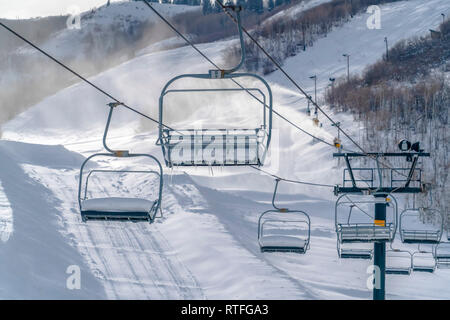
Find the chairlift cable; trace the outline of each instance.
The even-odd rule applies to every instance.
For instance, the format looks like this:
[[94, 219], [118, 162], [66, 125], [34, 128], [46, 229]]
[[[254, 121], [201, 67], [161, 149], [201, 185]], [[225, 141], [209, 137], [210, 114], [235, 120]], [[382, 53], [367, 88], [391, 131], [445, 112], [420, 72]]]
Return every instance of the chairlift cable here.
[[249, 166], [252, 168], [263, 173], [272, 177], [278, 180], [292, 183], [299, 184], [309, 185], [313, 186], [324, 187], [328, 187], [332, 188], [336, 187], [334, 185], [322, 184], [315, 183], [296, 180], [294, 180], [286, 179], [270, 173], [258, 167], [254, 166]]

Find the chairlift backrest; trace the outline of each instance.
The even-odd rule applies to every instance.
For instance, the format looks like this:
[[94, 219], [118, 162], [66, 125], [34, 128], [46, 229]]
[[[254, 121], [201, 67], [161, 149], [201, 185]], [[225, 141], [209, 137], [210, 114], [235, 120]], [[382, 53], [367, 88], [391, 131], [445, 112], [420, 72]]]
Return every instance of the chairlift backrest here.
[[[438, 218], [438, 225], [431, 229], [426, 227], [421, 220], [422, 216], [421, 215], [424, 211], [419, 208], [409, 208], [402, 211], [400, 215], [399, 224], [399, 230], [402, 242], [411, 243], [439, 243], [441, 240], [443, 232], [443, 217], [439, 210], [431, 209], [427, 208], [426, 211], [433, 213], [433, 216]], [[408, 226], [408, 219], [409, 223], [416, 222], [416, 226]]]
[[[380, 197], [366, 196], [364, 200], [360, 200], [361, 196], [357, 199], [353, 200], [349, 194], [342, 194], [337, 200], [335, 204], [335, 227], [338, 231], [338, 226], [344, 222], [344, 221], [348, 224], [355, 224], [360, 223], [361, 225], [367, 222], [358, 222], [351, 220], [353, 214], [354, 216], [354, 211], [357, 210], [363, 213], [368, 216], [367, 221], [368, 224], [374, 224], [373, 212], [366, 212], [361, 208], [362, 206], [380, 203], [384, 203], [391, 208], [392, 213], [391, 222], [395, 229], [398, 221], [397, 212], [397, 207], [398, 207], [396, 198], [389, 194], [384, 197]], [[349, 208], [347, 219], [341, 221], [340, 218], [339, 209], [344, 206], [348, 206]], [[386, 218], [386, 223], [390, 223], [388, 221], [388, 215]]]
[[[337, 200], [335, 206], [335, 228], [337, 235], [337, 241], [342, 243], [361, 242], [386, 241], [392, 242], [395, 238], [397, 222], [397, 201], [393, 196], [384, 194], [376, 197], [370, 196], [371, 198], [352, 200], [348, 194], [342, 194]], [[375, 205], [380, 203], [385, 204], [392, 209], [392, 216], [390, 221], [388, 215], [385, 221], [379, 221], [374, 219], [373, 214], [362, 209], [362, 206], [373, 204]], [[343, 205], [350, 206], [350, 209], [346, 220], [340, 220], [339, 210]], [[365, 215], [364, 217], [364, 221], [357, 221], [352, 217], [356, 216], [352, 213], [355, 208]]]

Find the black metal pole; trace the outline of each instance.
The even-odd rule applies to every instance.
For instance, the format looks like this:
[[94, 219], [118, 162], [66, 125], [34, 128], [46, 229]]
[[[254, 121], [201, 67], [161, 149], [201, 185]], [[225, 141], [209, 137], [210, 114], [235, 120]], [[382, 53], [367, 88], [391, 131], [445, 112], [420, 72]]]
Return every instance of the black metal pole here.
[[349, 82], [350, 75], [348, 74], [350, 74], [349, 71], [349, 57], [351, 56], [347, 55], [347, 81]]
[[[374, 260], [375, 272], [379, 272], [379, 277], [375, 277], [376, 281], [374, 285], [373, 292], [373, 300], [385, 300], [385, 276], [386, 254], [386, 242], [374, 242]], [[386, 222], [386, 202], [375, 203], [375, 219], [374, 224], [381, 226], [385, 226]], [[375, 197], [381, 198], [385, 199], [387, 195], [376, 195]], [[377, 283], [377, 279], [380, 281]]]
[[385, 39], [386, 49], [386, 61], [389, 61], [389, 57], [388, 46], [388, 42], [387, 37], [385, 37], [384, 41]]

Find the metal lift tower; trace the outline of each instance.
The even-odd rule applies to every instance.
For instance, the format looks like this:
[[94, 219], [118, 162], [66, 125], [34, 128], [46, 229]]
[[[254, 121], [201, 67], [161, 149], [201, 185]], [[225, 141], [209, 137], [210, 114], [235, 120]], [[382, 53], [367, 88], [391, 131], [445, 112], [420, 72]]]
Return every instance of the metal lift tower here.
[[[419, 143], [411, 144], [409, 141], [403, 140], [399, 143], [399, 148], [404, 152], [378, 153], [334, 153], [332, 157], [344, 158], [346, 163], [346, 169], [344, 169], [342, 186], [336, 186], [334, 192], [336, 196], [340, 194], [354, 194], [369, 195], [386, 200], [389, 194], [397, 193], [412, 194], [424, 192], [425, 187], [422, 183], [421, 178], [421, 169], [417, 168], [418, 161], [420, 157], [430, 157], [430, 153], [426, 153], [419, 149]], [[375, 270], [379, 270], [380, 274], [380, 281], [379, 285], [374, 287], [373, 292], [373, 300], [385, 300], [385, 277], [386, 255], [386, 241], [374, 241], [374, 262]], [[386, 211], [387, 201], [380, 201], [375, 204], [374, 227], [384, 227], [386, 223]], [[407, 162], [412, 164], [407, 168], [381, 168], [380, 163], [381, 159], [395, 158], [404, 157]], [[377, 168], [353, 168], [351, 164], [351, 158], [365, 158], [375, 159], [377, 163]], [[355, 172], [367, 175], [363, 178], [355, 178]], [[383, 176], [388, 177], [389, 183], [383, 183]], [[378, 186], [374, 186], [374, 180], [379, 179]], [[378, 177], [373, 176], [378, 173]], [[360, 185], [362, 181], [365, 185]]]

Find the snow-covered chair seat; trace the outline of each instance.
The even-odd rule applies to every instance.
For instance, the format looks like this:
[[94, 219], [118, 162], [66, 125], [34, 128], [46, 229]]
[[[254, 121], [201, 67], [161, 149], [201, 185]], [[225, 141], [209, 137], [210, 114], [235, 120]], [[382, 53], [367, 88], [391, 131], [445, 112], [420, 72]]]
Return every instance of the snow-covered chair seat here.
[[264, 236], [260, 238], [260, 247], [262, 252], [293, 252], [302, 253], [306, 252], [307, 240], [303, 239], [294, 236], [280, 235], [273, 235], [269, 236]]
[[450, 254], [448, 253], [440, 253], [436, 255], [436, 259], [437, 267], [440, 268], [450, 268]]
[[411, 271], [411, 268], [409, 267], [404, 266], [406, 267], [397, 266], [399, 267], [391, 266], [387, 266], [385, 270], [386, 274], [404, 275], [410, 275]]
[[432, 252], [415, 252], [413, 255], [412, 263], [412, 267], [413, 271], [422, 272], [427, 272], [431, 273], [435, 271], [436, 267], [436, 261], [435, 257]]
[[139, 198], [129, 198], [112, 197], [108, 198], [96, 198], [84, 200], [81, 203], [81, 212], [83, 220], [94, 219], [101, 219], [140, 220], [150, 220], [150, 215], [156, 206], [156, 201], [151, 201]]
[[373, 253], [374, 252], [370, 249], [341, 249], [340, 254], [340, 258], [347, 259], [368, 259], [368, 260], [372, 259]]

